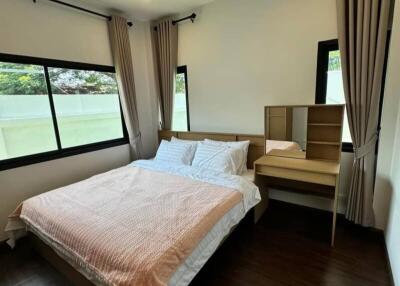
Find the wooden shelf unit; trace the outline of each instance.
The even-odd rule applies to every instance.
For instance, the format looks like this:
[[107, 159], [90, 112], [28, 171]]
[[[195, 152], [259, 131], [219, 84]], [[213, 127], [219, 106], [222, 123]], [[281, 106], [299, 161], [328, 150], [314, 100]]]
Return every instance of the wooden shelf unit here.
[[306, 158], [311, 159], [328, 160], [337, 162], [340, 160], [342, 135], [342, 126], [344, 110], [344, 105], [315, 105], [308, 107], [308, 114], [307, 139]]

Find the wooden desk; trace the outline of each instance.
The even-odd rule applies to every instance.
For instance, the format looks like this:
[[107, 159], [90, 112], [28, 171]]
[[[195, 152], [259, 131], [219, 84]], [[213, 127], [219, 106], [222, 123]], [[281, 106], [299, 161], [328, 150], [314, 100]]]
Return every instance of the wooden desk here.
[[288, 157], [280, 157], [284, 151], [280, 150], [278, 154], [274, 153], [263, 156], [254, 162], [255, 176], [265, 176], [314, 184], [332, 187], [332, 198], [334, 199], [333, 214], [331, 240], [331, 246], [334, 245], [336, 222], [338, 191], [340, 164], [332, 161], [314, 160], [306, 159], [301, 156], [301, 152], [294, 153], [292, 152], [287, 153]]

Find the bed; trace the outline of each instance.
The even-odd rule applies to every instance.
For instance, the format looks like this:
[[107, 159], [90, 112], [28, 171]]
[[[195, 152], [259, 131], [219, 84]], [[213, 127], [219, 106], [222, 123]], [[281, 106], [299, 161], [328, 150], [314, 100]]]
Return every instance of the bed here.
[[[11, 216], [7, 231], [14, 235], [24, 227], [29, 231], [44, 255], [54, 252], [57, 256], [48, 255], [50, 260], [59, 262], [52, 264], [63, 264], [60, 269], [78, 284], [86, 283], [100, 285], [188, 285], [194, 277], [236, 225], [249, 213], [260, 200], [258, 189], [252, 182], [254, 176], [250, 170], [240, 176], [232, 175], [191, 166], [180, 166], [148, 160], [139, 160], [131, 164], [65, 187], [34, 197], [23, 202]], [[248, 157], [248, 166], [252, 166], [253, 162], [264, 149], [262, 136], [216, 134], [182, 133], [180, 137], [188, 136], [199, 141], [202, 137], [231, 140], [234, 135], [236, 141], [246, 138], [251, 141]], [[180, 134], [161, 133], [159, 138], [172, 136]], [[11, 235], [11, 241], [18, 238]]]

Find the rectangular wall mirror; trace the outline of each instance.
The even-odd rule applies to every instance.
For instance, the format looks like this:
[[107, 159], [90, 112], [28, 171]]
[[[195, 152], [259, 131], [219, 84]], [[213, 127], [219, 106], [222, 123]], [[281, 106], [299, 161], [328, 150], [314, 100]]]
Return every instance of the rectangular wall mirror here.
[[329, 160], [340, 160], [342, 126], [344, 105], [310, 105], [308, 106], [265, 106], [265, 154], [279, 156], [314, 159]]

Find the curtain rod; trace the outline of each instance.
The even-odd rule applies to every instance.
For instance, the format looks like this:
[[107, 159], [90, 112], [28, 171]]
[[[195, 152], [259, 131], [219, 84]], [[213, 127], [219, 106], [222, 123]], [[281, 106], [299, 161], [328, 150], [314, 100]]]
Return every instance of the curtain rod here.
[[[192, 13], [191, 15], [175, 20], [172, 21], [172, 24], [175, 25], [180, 22], [183, 21], [188, 20], [190, 19], [193, 24], [194, 20], [197, 16], [195, 13]], [[153, 27], [154, 31], [157, 31], [157, 27]]]
[[[88, 9], [77, 6], [72, 4], [57, 0], [46, 0], [48, 1], [56, 3], [62, 5], [81, 11], [94, 15], [105, 18], [105, 19], [110, 20], [112, 19], [112, 17], [107, 15], [96, 12]], [[133, 26], [133, 23], [131, 22], [127, 22], [127, 23], [129, 27]], [[33, 0], [34, 3], [38, 2], [36, 1], [38, 0]]]
[[173, 26], [174, 25], [182, 21], [184, 21], [190, 19], [193, 24], [194, 20], [197, 16], [195, 13], [192, 13], [192, 14], [186, 17], [183, 17], [183, 18], [172, 21]]

